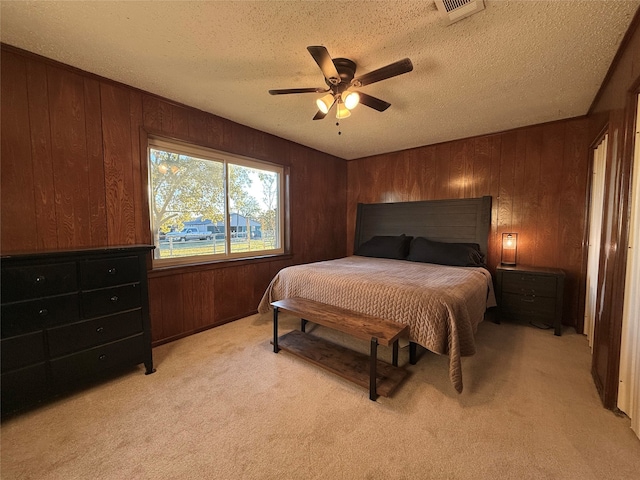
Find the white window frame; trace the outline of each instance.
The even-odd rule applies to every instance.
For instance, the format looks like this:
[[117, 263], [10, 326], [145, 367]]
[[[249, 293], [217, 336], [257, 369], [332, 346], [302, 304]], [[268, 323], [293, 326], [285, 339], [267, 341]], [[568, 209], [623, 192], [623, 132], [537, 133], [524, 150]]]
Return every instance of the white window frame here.
[[[155, 251], [153, 257], [153, 267], [183, 266], [237, 259], [249, 259], [282, 254], [286, 253], [286, 242], [287, 236], [285, 220], [288, 207], [285, 189], [287, 182], [285, 166], [217, 150], [176, 140], [152, 135], [148, 135], [146, 158], [148, 174], [148, 201], [151, 235], [155, 244], [155, 229], [160, 228], [154, 224], [153, 201], [150, 156], [150, 149], [161, 150], [202, 159], [223, 163], [225, 200], [224, 201], [225, 235], [225, 252], [212, 254], [164, 258], [156, 258]], [[277, 230], [278, 248], [245, 252], [231, 252], [231, 214], [229, 206], [229, 194], [228, 189], [230, 164], [243, 167], [278, 173], [278, 221]]]

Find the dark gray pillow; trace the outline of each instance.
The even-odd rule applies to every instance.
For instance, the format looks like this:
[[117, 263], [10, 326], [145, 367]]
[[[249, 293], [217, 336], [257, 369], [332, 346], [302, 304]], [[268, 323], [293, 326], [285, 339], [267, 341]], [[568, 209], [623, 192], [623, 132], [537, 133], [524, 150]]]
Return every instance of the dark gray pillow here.
[[413, 237], [403, 235], [397, 236], [375, 236], [360, 246], [355, 253], [355, 255], [371, 257], [395, 259], [405, 259], [409, 251], [410, 244]]
[[422, 237], [416, 237], [411, 243], [407, 260], [419, 262], [455, 266], [485, 266], [484, 259], [478, 244], [472, 243], [450, 243], [433, 241]]

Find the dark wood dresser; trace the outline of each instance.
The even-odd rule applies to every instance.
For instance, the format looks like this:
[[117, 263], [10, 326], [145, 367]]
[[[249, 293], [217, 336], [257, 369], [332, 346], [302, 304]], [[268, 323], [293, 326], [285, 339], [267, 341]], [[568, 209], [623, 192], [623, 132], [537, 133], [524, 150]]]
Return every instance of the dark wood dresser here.
[[153, 373], [147, 282], [147, 254], [154, 246], [142, 245], [1, 256], [1, 274], [1, 371], [0, 386], [2, 415], [13, 412], [122, 368], [144, 363], [146, 374]]
[[522, 266], [497, 266], [496, 273], [498, 313], [500, 320], [513, 320], [526, 321], [534, 325], [545, 327], [553, 327], [555, 335], [561, 335], [562, 329], [562, 310], [565, 274], [562, 270], [553, 268]]

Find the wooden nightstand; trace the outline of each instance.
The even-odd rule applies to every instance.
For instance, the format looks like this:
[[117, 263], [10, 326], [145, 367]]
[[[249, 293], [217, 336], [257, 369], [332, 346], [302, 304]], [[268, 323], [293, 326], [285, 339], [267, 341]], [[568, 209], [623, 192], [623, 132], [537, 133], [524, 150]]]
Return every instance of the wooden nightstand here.
[[561, 335], [562, 329], [562, 309], [565, 273], [561, 269], [525, 266], [501, 266], [496, 268], [498, 315], [499, 319], [525, 320], [535, 325], [547, 325], [554, 328], [555, 335]]

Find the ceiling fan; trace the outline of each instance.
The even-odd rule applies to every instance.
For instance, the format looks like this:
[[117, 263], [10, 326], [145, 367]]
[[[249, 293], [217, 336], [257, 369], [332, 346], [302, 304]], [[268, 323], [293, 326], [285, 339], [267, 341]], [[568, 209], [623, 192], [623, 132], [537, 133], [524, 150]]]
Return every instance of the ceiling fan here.
[[332, 59], [327, 50], [324, 46], [309, 46], [307, 49], [320, 68], [325, 78], [328, 88], [297, 88], [268, 90], [271, 95], [307, 93], [327, 93], [316, 101], [319, 110], [312, 120], [324, 119], [335, 104], [337, 109], [336, 118], [340, 119], [348, 117], [352, 109], [360, 103], [380, 112], [384, 111], [389, 107], [390, 103], [354, 89], [377, 82], [412, 71], [413, 67], [411, 60], [406, 58], [367, 73], [359, 77], [355, 77], [357, 65], [352, 60], [345, 58], [338, 58]]

